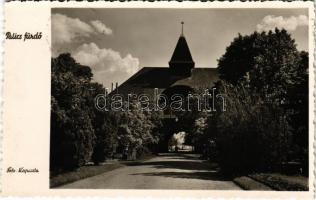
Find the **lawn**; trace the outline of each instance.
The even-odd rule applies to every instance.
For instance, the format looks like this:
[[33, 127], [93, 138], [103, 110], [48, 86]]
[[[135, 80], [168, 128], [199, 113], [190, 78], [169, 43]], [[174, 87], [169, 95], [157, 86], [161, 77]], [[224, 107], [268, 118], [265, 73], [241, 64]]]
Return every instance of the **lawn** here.
[[56, 187], [82, 179], [98, 175], [118, 168], [124, 166], [132, 164], [144, 162], [144, 161], [154, 157], [154, 155], [150, 154], [141, 156], [139, 159], [132, 161], [128, 160], [130, 161], [115, 160], [103, 163], [102, 164], [97, 166], [93, 165], [89, 165], [83, 166], [79, 168], [74, 171], [67, 172], [51, 175], [50, 180], [50, 187], [52, 188]]
[[50, 186], [51, 188], [56, 187], [61, 185], [79, 180], [85, 178], [93, 176], [116, 169], [123, 166], [125, 166], [118, 162], [113, 162], [111, 163], [105, 163], [101, 165], [96, 166], [92, 165], [83, 166], [74, 171], [62, 173], [57, 175], [50, 178]]
[[292, 175], [294, 176], [280, 174], [274, 173], [262, 173], [258, 174], [255, 174], [249, 175], [249, 177], [270, 187], [274, 189], [274, 190], [285, 191], [308, 191], [309, 187], [308, 186], [308, 178], [303, 176], [297, 175]]

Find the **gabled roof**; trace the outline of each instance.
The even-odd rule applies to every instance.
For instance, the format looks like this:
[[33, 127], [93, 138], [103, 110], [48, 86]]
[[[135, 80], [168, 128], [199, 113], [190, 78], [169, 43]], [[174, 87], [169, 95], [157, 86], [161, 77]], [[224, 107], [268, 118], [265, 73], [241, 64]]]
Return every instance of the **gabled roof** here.
[[173, 76], [173, 75], [168, 67], [144, 67], [126, 81], [120, 85], [117, 89], [112, 92], [113, 94], [117, 93], [122, 94], [132, 93], [137, 94], [142, 93], [146, 93], [146, 90], [150, 89], [151, 90], [155, 88], [162, 89], [178, 85], [183, 85], [188, 86], [192, 88], [210, 88], [214, 86], [214, 82], [218, 81], [218, 73], [216, 68], [196, 68], [192, 69], [192, 75], [189, 77], [177, 77]]

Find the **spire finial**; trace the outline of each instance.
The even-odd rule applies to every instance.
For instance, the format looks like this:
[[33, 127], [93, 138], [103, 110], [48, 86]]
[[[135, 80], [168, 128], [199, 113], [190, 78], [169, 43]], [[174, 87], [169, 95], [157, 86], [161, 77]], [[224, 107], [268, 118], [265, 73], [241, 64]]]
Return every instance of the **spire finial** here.
[[182, 21], [181, 23], [182, 27], [181, 36], [183, 36], [183, 28], [184, 22]]

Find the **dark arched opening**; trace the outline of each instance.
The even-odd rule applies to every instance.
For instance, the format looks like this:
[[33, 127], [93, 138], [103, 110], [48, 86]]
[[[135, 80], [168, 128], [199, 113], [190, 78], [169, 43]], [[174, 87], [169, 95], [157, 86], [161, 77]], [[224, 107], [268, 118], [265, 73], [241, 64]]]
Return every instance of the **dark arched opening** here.
[[[170, 141], [173, 135], [182, 132], [188, 132], [187, 127], [182, 124], [184, 123], [181, 119], [181, 112], [185, 112], [187, 105], [187, 99], [188, 95], [193, 93], [194, 89], [189, 86], [183, 85], [177, 85], [168, 88], [164, 90], [161, 94], [165, 96], [167, 100], [166, 105], [166, 109], [164, 109], [163, 128], [164, 136], [159, 143], [159, 151], [162, 152], [168, 152], [168, 150], [170, 146]], [[182, 106], [183, 110], [179, 109], [174, 110], [171, 104], [177, 105], [174, 107], [181, 108]], [[180, 104], [180, 99], [182, 99], [182, 105], [181, 107]], [[175, 103], [176, 100], [179, 103]]]

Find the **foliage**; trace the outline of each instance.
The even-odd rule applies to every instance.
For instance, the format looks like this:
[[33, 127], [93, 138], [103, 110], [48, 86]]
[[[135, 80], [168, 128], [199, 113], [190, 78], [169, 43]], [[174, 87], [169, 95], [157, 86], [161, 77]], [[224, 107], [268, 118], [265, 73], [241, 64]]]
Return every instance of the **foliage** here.
[[225, 94], [227, 112], [220, 112], [209, 118], [209, 129], [217, 130], [213, 136], [216, 140], [219, 152], [219, 159], [223, 168], [227, 171], [254, 171], [275, 170], [280, 163], [298, 159], [306, 164], [308, 147], [308, 54], [297, 50], [295, 42], [285, 30], [277, 30], [259, 33], [255, 32], [248, 36], [238, 36], [226, 50], [225, 54], [219, 59], [218, 67], [221, 80], [215, 85], [221, 94]]
[[220, 163], [223, 169], [227, 172], [245, 172], [261, 170], [273, 170], [272, 166], [276, 166], [285, 161], [290, 147], [292, 135], [291, 128], [286, 119], [289, 116], [281, 108], [274, 104], [268, 104], [261, 99], [260, 95], [253, 93], [247, 88], [241, 85], [237, 86], [233, 86], [223, 81], [219, 88], [222, 92], [224, 90], [226, 95], [227, 111], [220, 114], [217, 118], [217, 140], [219, 151]]
[[119, 123], [118, 133], [118, 137], [119, 145], [123, 147], [128, 147], [129, 153], [131, 153], [134, 151], [142, 151], [146, 152], [146, 148], [150, 147], [153, 144], [157, 144], [159, 140], [161, 134], [159, 130], [162, 125], [157, 112], [151, 111], [145, 111], [139, 108], [140, 105], [136, 104], [131, 104], [130, 109], [124, 112], [120, 112], [117, 119]]
[[130, 111], [124, 112], [119, 112], [111, 111], [107, 112], [96, 109], [94, 99], [97, 95], [106, 93], [104, 87], [100, 84], [92, 82], [92, 73], [90, 67], [81, 65], [74, 60], [70, 54], [61, 54], [56, 58], [52, 58], [51, 103], [51, 150], [50, 152], [51, 160], [50, 164], [53, 171], [72, 170], [92, 161], [97, 165], [116, 151], [118, 146], [124, 147], [128, 145], [130, 152], [136, 150], [138, 155], [145, 153], [152, 149], [158, 142], [162, 136], [161, 129], [162, 125], [159, 112], [149, 112], [138, 108], [139, 105], [133, 104]]
[[90, 160], [93, 149], [95, 136], [95, 132], [92, 121], [93, 119], [93, 113], [91, 104], [91, 94], [88, 88], [92, 77], [91, 71], [89, 67], [80, 65], [68, 54], [62, 54], [58, 57], [52, 59], [51, 70], [52, 70], [51, 91], [51, 149], [50, 153], [51, 159], [51, 168], [54, 169], [59, 168], [69, 170], [83, 165]]
[[218, 67], [221, 79], [225, 80], [235, 85], [240, 80], [247, 79], [251, 82], [251, 86], [260, 90], [266, 89], [271, 92], [274, 88], [270, 91], [269, 87], [275, 87], [279, 86], [281, 88], [285, 86], [285, 84], [291, 84], [299, 67], [300, 55], [296, 47], [295, 42], [287, 32], [286, 30], [275, 29], [275, 32], [272, 31], [259, 33], [255, 32], [248, 36], [239, 35], [227, 48], [225, 53], [219, 60]]
[[[93, 126], [95, 130], [96, 139], [92, 156], [92, 161], [96, 164], [100, 164], [98, 163], [105, 161], [106, 157], [111, 157], [118, 143], [117, 139], [118, 125], [117, 118], [118, 114], [114, 112], [109, 111], [109, 112], [102, 111], [97, 109], [93, 106], [93, 111], [94, 115]], [[91, 83], [91, 89], [93, 92], [92, 96], [93, 98], [91, 104], [94, 105], [94, 97], [101, 94], [105, 94], [105, 89], [102, 84], [95, 83]]]

